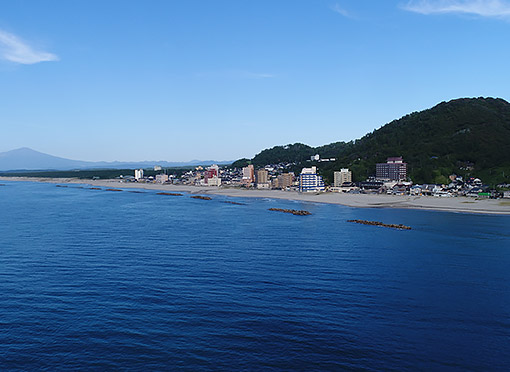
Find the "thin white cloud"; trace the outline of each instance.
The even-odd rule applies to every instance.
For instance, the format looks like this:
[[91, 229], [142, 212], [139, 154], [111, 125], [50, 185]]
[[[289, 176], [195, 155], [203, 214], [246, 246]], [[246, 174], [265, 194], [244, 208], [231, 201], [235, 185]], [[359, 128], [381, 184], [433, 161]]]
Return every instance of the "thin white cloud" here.
[[337, 3], [331, 7], [331, 10], [345, 17], [349, 18], [353, 18], [352, 14], [342, 7]]
[[23, 64], [33, 64], [46, 61], [57, 61], [60, 59], [54, 54], [36, 50], [15, 35], [2, 30], [0, 30], [0, 59], [6, 60], [11, 62]]
[[402, 6], [403, 9], [409, 11], [426, 15], [437, 14], [465, 14], [483, 17], [500, 18], [510, 19], [510, 2], [501, 0], [418, 0], [413, 0]]

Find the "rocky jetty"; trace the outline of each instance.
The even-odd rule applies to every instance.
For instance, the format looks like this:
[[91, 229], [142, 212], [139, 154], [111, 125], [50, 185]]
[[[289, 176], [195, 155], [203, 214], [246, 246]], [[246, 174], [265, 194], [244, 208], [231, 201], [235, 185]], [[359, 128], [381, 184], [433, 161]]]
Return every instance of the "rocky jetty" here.
[[108, 188], [110, 189], [105, 189], [105, 191], [112, 191], [119, 192], [124, 190], [118, 189]]
[[101, 188], [95, 187], [92, 187], [88, 189], [92, 190], [101, 190]]
[[158, 193], [157, 194], [157, 195], [161, 195], [174, 196], [183, 196], [183, 194], [179, 193], [162, 192], [160, 192]]
[[376, 221], [358, 220], [349, 220], [346, 222], [351, 222], [361, 224], [375, 226], [379, 226], [397, 229], [406, 230], [411, 230], [411, 227], [400, 224], [387, 224], [380, 222]]
[[68, 188], [67, 187], [69, 186], [65, 185], [56, 185], [56, 187]]
[[231, 204], [236, 205], [247, 205], [244, 203], [237, 202], [231, 201], [223, 201], [223, 203]]
[[303, 216], [307, 215], [311, 215], [311, 213], [309, 211], [303, 210], [285, 209], [277, 208], [269, 208], [270, 211], [276, 211], [285, 213], [289, 213], [295, 215], [299, 215]]
[[194, 195], [195, 196], [191, 196], [191, 198], [205, 200], [211, 200], [212, 198], [206, 196]]

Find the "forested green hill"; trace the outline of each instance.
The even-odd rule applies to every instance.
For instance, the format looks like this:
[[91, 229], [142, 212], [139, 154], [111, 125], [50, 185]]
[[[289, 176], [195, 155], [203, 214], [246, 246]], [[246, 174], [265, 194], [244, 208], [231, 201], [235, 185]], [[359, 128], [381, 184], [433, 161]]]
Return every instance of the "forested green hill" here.
[[510, 103], [502, 99], [486, 98], [464, 98], [441, 103], [430, 109], [410, 114], [389, 123], [357, 140], [346, 143], [339, 142], [316, 148], [301, 144], [275, 147], [261, 152], [252, 159], [252, 163], [257, 166], [285, 161], [303, 162], [318, 153], [323, 157], [335, 157], [338, 161], [318, 163], [320, 170], [329, 181], [333, 171], [347, 167], [351, 169], [355, 180], [362, 180], [375, 173], [375, 163], [384, 162], [389, 156], [402, 156], [408, 164], [409, 174], [413, 181], [419, 183], [447, 183], [447, 176], [453, 173], [460, 175], [480, 177], [486, 183], [510, 182]]

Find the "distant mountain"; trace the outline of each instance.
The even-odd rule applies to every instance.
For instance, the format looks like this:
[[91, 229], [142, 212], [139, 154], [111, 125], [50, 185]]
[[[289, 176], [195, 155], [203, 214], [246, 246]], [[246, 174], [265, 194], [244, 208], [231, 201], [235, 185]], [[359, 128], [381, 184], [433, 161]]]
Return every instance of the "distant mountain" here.
[[408, 172], [412, 180], [419, 183], [445, 183], [449, 174], [480, 177], [486, 183], [497, 183], [510, 182], [510, 103], [502, 99], [490, 98], [464, 98], [440, 103], [432, 108], [410, 114], [389, 123], [357, 140], [346, 143], [338, 142], [315, 148], [300, 144], [273, 147], [258, 154], [250, 161], [258, 166], [260, 162], [268, 164], [293, 157], [301, 162], [312, 154], [337, 158], [335, 162], [317, 163], [321, 172], [330, 182], [334, 170], [347, 167], [351, 169], [355, 180], [363, 180], [374, 174], [376, 162], [385, 162], [387, 157], [402, 156], [408, 164]]
[[231, 163], [227, 161], [221, 162], [217, 162], [209, 160], [203, 161], [195, 160], [188, 162], [145, 161], [141, 162], [90, 162], [74, 160], [58, 157], [43, 153], [25, 147], [1, 153], [0, 154], [0, 171], [33, 170], [59, 170], [82, 169], [99, 169], [97, 168], [112, 169], [147, 168], [157, 165], [165, 167], [175, 167], [199, 165], [209, 165], [214, 163], [221, 164], [227, 164]]
[[69, 169], [82, 167], [87, 165], [87, 163], [53, 156], [46, 154], [25, 147], [1, 153], [0, 154], [0, 170], [24, 170], [53, 169]]

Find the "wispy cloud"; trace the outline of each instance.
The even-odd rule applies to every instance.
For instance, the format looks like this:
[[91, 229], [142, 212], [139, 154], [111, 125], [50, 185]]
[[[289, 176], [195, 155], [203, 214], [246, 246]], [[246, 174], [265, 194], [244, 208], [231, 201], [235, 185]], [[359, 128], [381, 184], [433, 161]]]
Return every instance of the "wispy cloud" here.
[[22, 64], [33, 64], [46, 61], [56, 61], [60, 59], [54, 54], [37, 50], [35, 49], [15, 35], [2, 30], [0, 30], [0, 59]]
[[337, 3], [335, 5], [331, 6], [331, 10], [345, 17], [350, 18], [354, 18], [352, 14], [350, 12], [343, 8]]
[[501, 0], [418, 0], [412, 0], [402, 6], [403, 9], [409, 11], [426, 15], [435, 14], [465, 14], [486, 17], [510, 19], [510, 2]]

